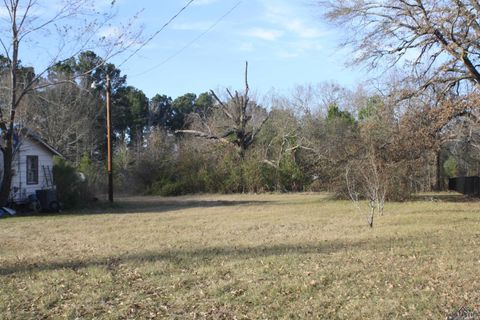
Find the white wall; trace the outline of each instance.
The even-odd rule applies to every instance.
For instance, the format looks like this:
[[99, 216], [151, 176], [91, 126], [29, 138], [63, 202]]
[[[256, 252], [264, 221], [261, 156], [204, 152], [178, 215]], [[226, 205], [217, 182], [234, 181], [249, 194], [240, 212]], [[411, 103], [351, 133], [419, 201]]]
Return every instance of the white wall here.
[[[35, 194], [36, 190], [48, 188], [42, 166], [48, 166], [52, 171], [53, 163], [53, 157], [52, 153], [39, 143], [29, 138], [23, 138], [21, 145], [15, 156], [14, 161], [12, 164], [12, 168], [15, 173], [12, 180], [12, 194], [15, 200], [21, 200], [31, 194]], [[26, 160], [27, 156], [38, 156], [38, 184], [28, 185], [27, 182], [26, 172], [27, 170], [26, 165]]]

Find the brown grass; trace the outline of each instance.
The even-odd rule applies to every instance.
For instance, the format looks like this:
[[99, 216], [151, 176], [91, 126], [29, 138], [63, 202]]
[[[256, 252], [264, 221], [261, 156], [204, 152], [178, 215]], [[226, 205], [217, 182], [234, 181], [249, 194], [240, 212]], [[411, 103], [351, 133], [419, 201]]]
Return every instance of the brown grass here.
[[374, 229], [370, 229], [348, 201], [333, 201], [326, 194], [298, 194], [294, 195], [255, 195], [203, 196], [172, 198], [124, 198], [108, 213], [79, 212], [75, 214], [37, 217], [20, 217], [0, 220], [0, 319], [92, 319], [133, 319], [156, 318], [189, 319], [313, 319], [443, 319], [461, 307], [480, 310], [480, 203], [450, 195], [444, 196], [448, 201], [434, 201], [435, 195], [409, 203], [387, 205], [385, 216], [379, 218]]

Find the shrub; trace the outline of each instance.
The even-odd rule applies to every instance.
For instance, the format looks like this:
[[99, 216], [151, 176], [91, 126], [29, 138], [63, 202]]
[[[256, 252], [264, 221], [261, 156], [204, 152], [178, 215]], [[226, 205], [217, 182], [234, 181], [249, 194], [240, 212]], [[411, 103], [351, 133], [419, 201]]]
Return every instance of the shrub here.
[[65, 208], [70, 208], [85, 205], [91, 197], [87, 183], [72, 165], [65, 160], [59, 157], [54, 157], [53, 175], [55, 183], [57, 187], [57, 192], [59, 200], [64, 204]]
[[457, 162], [454, 157], [451, 156], [444, 162], [443, 167], [446, 177], [452, 178], [458, 175]]

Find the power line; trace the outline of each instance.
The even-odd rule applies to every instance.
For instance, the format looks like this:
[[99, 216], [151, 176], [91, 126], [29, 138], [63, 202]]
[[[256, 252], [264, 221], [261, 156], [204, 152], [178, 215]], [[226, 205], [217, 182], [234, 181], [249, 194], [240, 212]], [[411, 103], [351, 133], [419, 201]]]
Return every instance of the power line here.
[[222, 21], [236, 9], [244, 0], [240, 0], [230, 9], [217, 20], [208, 28], [181, 48], [158, 64], [141, 73], [130, 76], [130, 78], [140, 76], [148, 73], [162, 66], [180, 54], [212, 30]]
[[138, 48], [123, 61], [117, 66], [120, 67], [134, 56], [142, 49], [151, 41], [161, 32], [170, 24], [184, 11], [196, 0], [189, 0], [187, 4], [183, 7], [173, 16], [158, 30], [143, 43], [142, 43], [140, 47]]

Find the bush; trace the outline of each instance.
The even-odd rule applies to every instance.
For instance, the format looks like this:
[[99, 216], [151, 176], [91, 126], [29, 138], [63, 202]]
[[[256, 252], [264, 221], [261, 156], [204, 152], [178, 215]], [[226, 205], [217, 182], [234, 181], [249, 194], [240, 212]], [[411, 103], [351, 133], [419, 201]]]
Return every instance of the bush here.
[[450, 178], [456, 177], [458, 175], [457, 162], [454, 157], [451, 156], [444, 162], [443, 167], [444, 171], [446, 176]]
[[59, 200], [64, 204], [65, 208], [71, 208], [85, 205], [91, 197], [88, 186], [86, 182], [72, 165], [65, 160], [59, 157], [54, 157], [53, 175], [55, 183], [57, 187], [57, 192]]
[[84, 154], [81, 159], [77, 171], [81, 173], [85, 176], [86, 182], [89, 192], [89, 196], [98, 194], [103, 193], [107, 190], [107, 175], [106, 166], [104, 161], [99, 161], [93, 162], [88, 155], [89, 154]]

